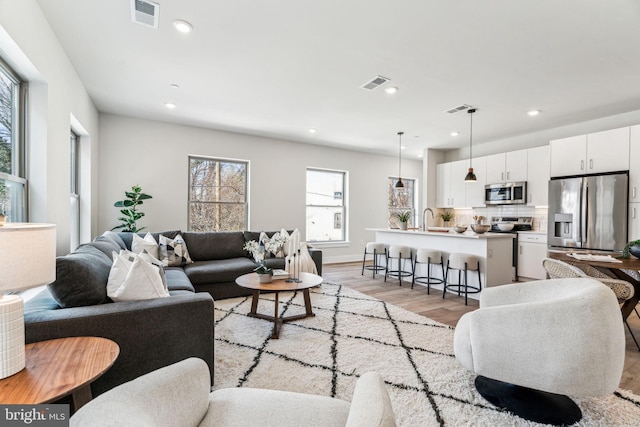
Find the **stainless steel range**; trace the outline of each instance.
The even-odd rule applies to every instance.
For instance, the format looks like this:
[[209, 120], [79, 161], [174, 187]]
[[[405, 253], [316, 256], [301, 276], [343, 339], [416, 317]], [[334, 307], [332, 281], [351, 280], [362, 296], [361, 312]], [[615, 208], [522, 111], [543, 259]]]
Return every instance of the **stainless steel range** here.
[[[515, 234], [519, 231], [528, 231], [532, 230], [533, 217], [491, 217], [491, 228], [489, 232], [502, 233], [511, 233]], [[517, 264], [518, 266], [518, 241], [516, 237], [513, 240], [512, 259], [514, 271], [514, 279], [518, 277]], [[500, 230], [500, 224], [506, 224], [507, 228], [511, 228], [507, 225], [512, 224], [514, 227], [509, 230]]]

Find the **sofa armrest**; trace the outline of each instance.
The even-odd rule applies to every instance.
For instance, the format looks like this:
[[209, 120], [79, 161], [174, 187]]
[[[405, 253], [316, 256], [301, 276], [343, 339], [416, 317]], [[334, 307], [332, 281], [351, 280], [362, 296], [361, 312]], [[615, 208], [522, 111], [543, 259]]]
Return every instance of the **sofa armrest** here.
[[91, 385], [94, 396], [100, 394], [120, 384], [157, 369], [190, 357], [200, 358], [208, 364], [213, 383], [214, 301], [208, 293], [193, 293], [149, 300], [120, 302], [91, 306], [37, 311], [25, 314], [25, 334], [27, 343], [70, 336], [96, 336], [111, 339], [120, 346], [120, 354], [112, 367]]
[[318, 273], [318, 275], [322, 276], [322, 261], [323, 259], [321, 250], [313, 248], [309, 248], [308, 250], [316, 266]]

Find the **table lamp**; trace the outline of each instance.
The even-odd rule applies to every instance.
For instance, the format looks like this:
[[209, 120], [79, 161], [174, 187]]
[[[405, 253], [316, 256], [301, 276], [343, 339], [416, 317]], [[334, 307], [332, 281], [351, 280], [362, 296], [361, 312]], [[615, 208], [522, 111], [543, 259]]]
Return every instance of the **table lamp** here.
[[22, 290], [50, 283], [55, 280], [56, 270], [56, 232], [54, 224], [23, 223], [8, 223], [0, 228], [0, 246], [2, 250], [0, 258], [0, 379], [13, 375], [25, 367], [24, 307], [22, 298], [18, 295], [3, 295], [4, 292]]

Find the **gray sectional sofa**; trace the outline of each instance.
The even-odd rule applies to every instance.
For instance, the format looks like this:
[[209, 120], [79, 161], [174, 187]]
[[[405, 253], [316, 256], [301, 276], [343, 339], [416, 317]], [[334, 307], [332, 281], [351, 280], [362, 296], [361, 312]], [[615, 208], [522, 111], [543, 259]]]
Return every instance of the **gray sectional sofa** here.
[[[56, 280], [38, 295], [25, 303], [25, 331], [27, 343], [70, 336], [97, 336], [111, 339], [120, 345], [120, 355], [112, 367], [92, 384], [93, 395], [98, 395], [120, 384], [162, 367], [190, 357], [201, 358], [208, 364], [213, 383], [214, 300], [250, 294], [250, 290], [237, 286], [234, 279], [256, 268], [256, 264], [243, 248], [245, 241], [259, 238], [258, 232], [236, 232], [202, 233], [173, 231], [152, 233], [157, 242], [160, 234], [172, 239], [179, 234], [183, 236], [193, 263], [178, 267], [167, 267], [165, 271], [170, 297], [147, 300], [112, 302], [106, 295], [106, 285], [112, 263], [112, 252], [131, 248], [133, 233], [106, 233], [89, 243], [80, 245], [73, 253], [56, 258]], [[284, 268], [284, 258], [267, 258], [266, 264], [275, 268]], [[321, 275], [322, 257], [321, 251], [309, 250]]]

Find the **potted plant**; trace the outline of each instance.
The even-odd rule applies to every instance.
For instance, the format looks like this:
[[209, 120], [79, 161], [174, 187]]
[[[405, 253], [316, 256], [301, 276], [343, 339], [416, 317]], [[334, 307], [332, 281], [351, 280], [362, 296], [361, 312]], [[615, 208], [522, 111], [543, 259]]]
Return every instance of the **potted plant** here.
[[123, 223], [113, 228], [112, 231], [120, 229], [121, 231], [128, 232], [138, 232], [147, 227], [137, 228], [137, 220], [141, 219], [145, 214], [137, 210], [138, 206], [143, 204], [143, 200], [151, 199], [151, 196], [142, 192], [142, 187], [135, 185], [131, 187], [131, 191], [125, 191], [126, 199], [114, 203], [114, 207], [124, 208], [119, 211], [124, 216], [116, 218]]
[[408, 211], [403, 211], [396, 213], [396, 216], [399, 222], [399, 226], [401, 230], [407, 230], [407, 224], [410, 219], [411, 215], [411, 211], [407, 210]]
[[623, 251], [621, 258], [628, 259], [630, 258], [630, 254], [634, 255], [636, 258], [640, 258], [640, 239], [634, 241], [628, 242]]
[[454, 218], [453, 212], [445, 210], [444, 212], [443, 212], [439, 215], [442, 219], [444, 223], [444, 226], [447, 227], [449, 226], [449, 222]]
[[0, 227], [4, 226], [6, 222], [6, 213], [3, 205], [0, 204]]
[[259, 282], [262, 283], [270, 283], [272, 280], [273, 274], [273, 270], [265, 265], [261, 263], [254, 271], [258, 274]]

